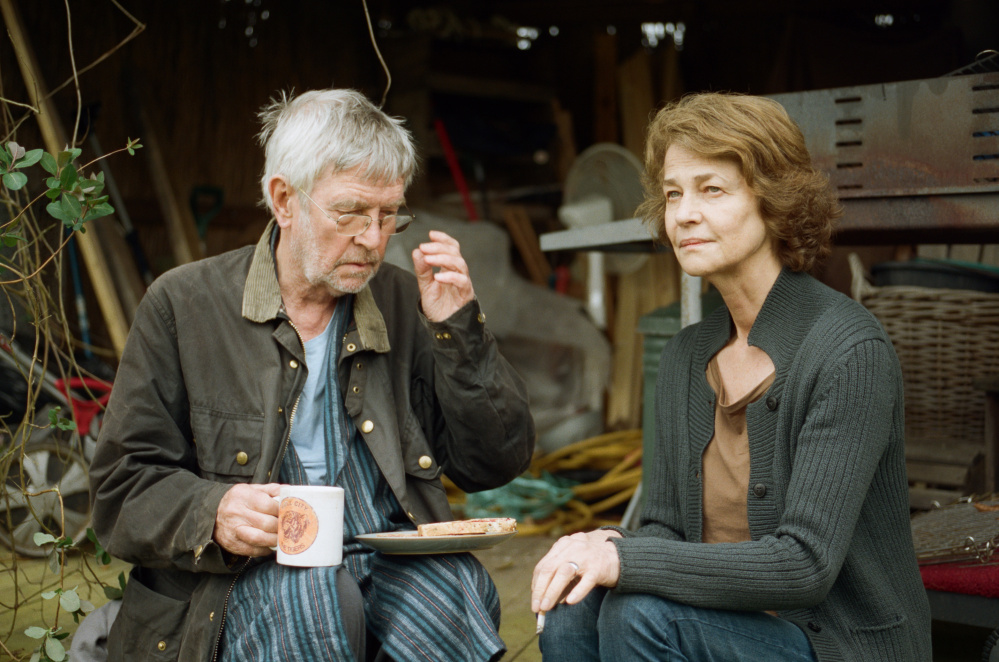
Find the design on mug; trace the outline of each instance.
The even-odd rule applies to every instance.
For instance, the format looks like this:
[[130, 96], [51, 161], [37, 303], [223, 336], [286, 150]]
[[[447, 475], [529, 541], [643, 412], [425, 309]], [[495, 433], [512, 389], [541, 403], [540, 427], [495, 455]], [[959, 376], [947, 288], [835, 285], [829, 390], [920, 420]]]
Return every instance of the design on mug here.
[[279, 516], [279, 545], [282, 552], [292, 555], [302, 553], [310, 547], [317, 537], [319, 523], [317, 515], [311, 506], [304, 500], [294, 497], [285, 497], [281, 502]]

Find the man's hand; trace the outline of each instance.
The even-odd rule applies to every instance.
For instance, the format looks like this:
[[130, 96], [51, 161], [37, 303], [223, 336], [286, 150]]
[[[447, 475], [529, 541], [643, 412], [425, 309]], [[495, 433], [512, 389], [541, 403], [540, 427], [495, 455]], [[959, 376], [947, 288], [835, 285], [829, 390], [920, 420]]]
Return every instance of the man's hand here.
[[425, 315], [431, 322], [442, 322], [473, 299], [474, 293], [466, 262], [461, 255], [458, 242], [443, 232], [432, 230], [429, 234], [430, 241], [422, 243], [413, 251], [412, 257], [421, 295], [421, 304]]
[[223, 496], [218, 506], [213, 535], [215, 542], [228, 552], [240, 556], [265, 556], [273, 553], [272, 547], [277, 545], [278, 515], [278, 503], [272, 498], [279, 495], [280, 485], [275, 483], [261, 485], [260, 484], [235, 484]]

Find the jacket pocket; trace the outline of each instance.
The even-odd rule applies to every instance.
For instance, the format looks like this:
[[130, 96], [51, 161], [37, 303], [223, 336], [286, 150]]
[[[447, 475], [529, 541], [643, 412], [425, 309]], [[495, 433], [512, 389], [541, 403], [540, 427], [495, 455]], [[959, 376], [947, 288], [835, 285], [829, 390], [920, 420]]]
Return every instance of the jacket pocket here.
[[191, 406], [191, 423], [199, 465], [204, 477], [209, 479], [231, 477], [246, 479], [252, 476], [260, 458], [264, 425], [264, 417], [260, 415], [232, 413], [196, 406]]
[[188, 610], [189, 602], [175, 599], [152, 590], [139, 580], [133, 570], [125, 589], [122, 606], [111, 628], [108, 640], [108, 660], [177, 660], [179, 656], [182, 626]]
[[405, 473], [411, 477], [426, 481], [432, 481], [439, 484], [442, 490], [444, 485], [438, 480], [442, 472], [439, 462], [414, 414], [408, 412], [401, 430], [401, 445], [403, 464]]

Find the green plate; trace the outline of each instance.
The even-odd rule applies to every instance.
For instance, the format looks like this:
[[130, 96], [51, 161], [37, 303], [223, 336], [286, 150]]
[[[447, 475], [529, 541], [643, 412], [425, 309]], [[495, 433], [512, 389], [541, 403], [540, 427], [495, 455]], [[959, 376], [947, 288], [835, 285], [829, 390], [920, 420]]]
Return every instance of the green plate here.
[[516, 532], [510, 532], [440, 536], [419, 536], [417, 531], [397, 531], [384, 533], [364, 534], [356, 536], [357, 540], [370, 547], [385, 554], [400, 554], [409, 555], [454, 553], [474, 551], [490, 548], [514, 536]]

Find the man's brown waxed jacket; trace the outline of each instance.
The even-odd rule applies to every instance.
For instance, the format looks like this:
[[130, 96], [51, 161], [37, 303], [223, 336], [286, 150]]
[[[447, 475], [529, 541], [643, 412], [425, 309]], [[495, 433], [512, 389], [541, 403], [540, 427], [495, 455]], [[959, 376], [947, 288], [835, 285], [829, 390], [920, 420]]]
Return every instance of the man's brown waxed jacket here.
[[[135, 565], [109, 641], [109, 659], [210, 660], [216, 655], [229, 592], [241, 569], [254, 560], [229, 557], [212, 539], [217, 505], [234, 482], [276, 483], [298, 398], [306, 379], [304, 350], [299, 335], [283, 311], [270, 243], [273, 222], [256, 245], [176, 268], [154, 282], [141, 302], [122, 357], [91, 469], [93, 525], [102, 544], [113, 555]], [[347, 332], [338, 362], [338, 377], [346, 408], [396, 496], [414, 524], [453, 519], [440, 476], [444, 473], [466, 492], [488, 489], [507, 483], [526, 469], [532, 456], [535, 434], [523, 381], [501, 356], [475, 301], [441, 323], [431, 323], [419, 313], [419, 294], [413, 274], [385, 263], [366, 288], [355, 297], [354, 323]]]

